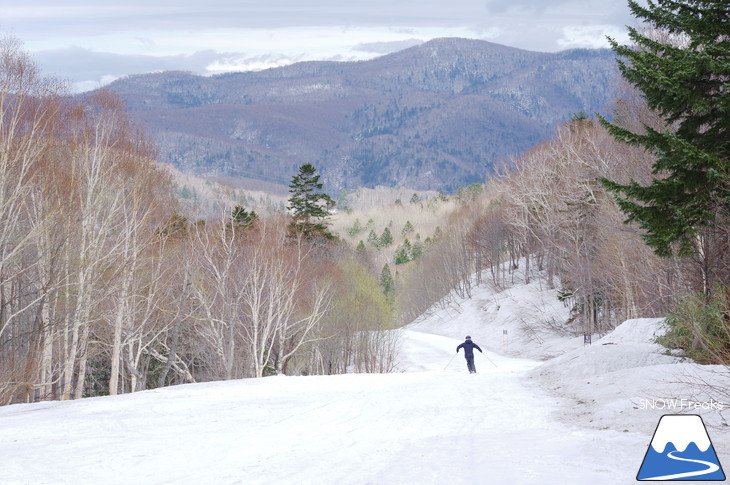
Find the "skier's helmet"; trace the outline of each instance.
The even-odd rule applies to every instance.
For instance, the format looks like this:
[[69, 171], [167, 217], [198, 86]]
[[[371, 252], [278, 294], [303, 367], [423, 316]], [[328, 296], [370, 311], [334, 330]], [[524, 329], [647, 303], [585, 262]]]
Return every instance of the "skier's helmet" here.
[[471, 337], [467, 335], [465, 338], [467, 339], [465, 340], [471, 340]]

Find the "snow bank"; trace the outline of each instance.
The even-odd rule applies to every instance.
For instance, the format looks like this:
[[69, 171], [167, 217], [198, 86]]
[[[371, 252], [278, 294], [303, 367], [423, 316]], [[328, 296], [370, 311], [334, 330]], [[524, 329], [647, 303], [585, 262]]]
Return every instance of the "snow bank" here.
[[654, 344], [657, 338], [664, 335], [668, 329], [663, 318], [643, 318], [637, 319], [627, 320], [597, 342], [603, 345], [623, 343]]
[[582, 339], [566, 331], [564, 324], [569, 318], [569, 310], [557, 297], [557, 290], [546, 288], [544, 282], [535, 278], [528, 284], [524, 283], [525, 279], [521, 270], [517, 270], [513, 278], [515, 283], [507, 288], [499, 288], [492, 283], [487, 271], [483, 274], [485, 283], [473, 289], [471, 298], [464, 299], [453, 296], [445, 309], [436, 305], [428, 312], [412, 323], [407, 328], [463, 340], [467, 334], [483, 348], [487, 348], [503, 355], [540, 360], [547, 360], [582, 345]]
[[545, 363], [530, 373], [529, 377], [557, 397], [564, 399], [564, 413], [557, 419], [592, 428], [637, 431], [651, 433], [662, 415], [689, 412], [702, 415], [709, 426], [726, 426], [722, 411], [730, 408], [725, 391], [730, 383], [727, 370], [720, 366], [701, 366], [670, 355], [665, 348], [655, 343], [655, 339], [666, 332], [664, 319], [637, 319], [624, 322], [612, 332], [590, 345], [575, 349]]
[[541, 373], [559, 378], [565, 375], [569, 379], [594, 377], [619, 370], [656, 365], [676, 363], [678, 359], [666, 354], [666, 349], [654, 342], [655, 337], [663, 333], [663, 319], [639, 319], [626, 321], [611, 332], [591, 345], [585, 345], [570, 351], [549, 361], [540, 368]]
[[665, 414], [690, 412], [702, 415], [707, 424], [717, 428], [723, 440], [730, 442], [730, 428], [726, 425], [730, 416], [730, 372], [722, 366], [701, 366], [674, 356], [656, 342], [657, 337], [664, 334], [667, 329], [663, 319], [651, 318], [629, 320], [590, 345], [584, 345], [582, 337], [566, 332], [562, 323], [569, 318], [569, 309], [557, 300], [557, 291], [549, 289], [536, 277], [530, 284], [524, 283], [524, 275], [517, 270], [512, 287], [498, 288], [489, 283], [475, 288], [471, 299], [455, 299], [444, 309], [436, 307], [406, 328], [461, 340], [468, 334], [482, 347], [502, 355], [547, 361], [525, 375], [525, 380], [546, 391], [561, 403], [554, 419], [583, 428], [637, 432], [651, 436], [660, 416]]

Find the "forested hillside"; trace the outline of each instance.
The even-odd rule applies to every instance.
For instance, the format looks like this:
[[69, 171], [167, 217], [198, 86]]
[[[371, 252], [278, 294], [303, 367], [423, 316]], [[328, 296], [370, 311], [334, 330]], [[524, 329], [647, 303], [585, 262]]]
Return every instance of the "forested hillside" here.
[[509, 276], [494, 270], [506, 252], [514, 268], [522, 258], [526, 266], [535, 265], [544, 270], [546, 286], [559, 288], [559, 298], [572, 309], [571, 330], [588, 335], [606, 332], [624, 320], [638, 316], [666, 316], [670, 330], [661, 343], [703, 363], [729, 364], [730, 358], [730, 154], [728, 148], [730, 64], [726, 55], [730, 48], [727, 6], [722, 2], [653, 2], [647, 7], [629, 1], [634, 16], [646, 22], [644, 29], [628, 29], [633, 44], [624, 46], [612, 40], [613, 48], [624, 57], [619, 63], [626, 85], [613, 110], [614, 122], [578, 116], [557, 129], [554, 138], [512, 159], [511, 168], [489, 182], [482, 200], [466, 206], [445, 230], [437, 252], [426, 251], [422, 263], [414, 266], [405, 279], [400, 301], [406, 313], [414, 316], [428, 308], [427, 300], [454, 294], [464, 297], [479, 280], [473, 277], [474, 269], [491, 268], [495, 284]]
[[108, 86], [125, 100], [130, 116], [143, 124], [159, 146], [161, 159], [187, 172], [205, 175], [229, 175], [285, 184], [300, 164], [311, 163], [319, 167], [328, 188], [333, 191], [379, 185], [450, 191], [484, 179], [497, 161], [520, 152], [551, 136], [554, 126], [579, 112], [605, 112], [618, 78], [613, 52], [606, 50], [575, 50], [551, 54], [525, 51], [481, 41], [462, 39], [441, 39], [365, 62], [308, 62], [262, 71], [203, 77], [176, 71], [128, 77]]
[[379, 372], [391, 369], [395, 351], [394, 335], [384, 332], [394, 326], [391, 305], [373, 276], [346, 245], [290, 230], [291, 217], [283, 213], [254, 216], [241, 206], [219, 210], [216, 219], [189, 220], [176, 200], [170, 173], [152, 158], [153, 145], [129, 120], [118, 97], [103, 91], [76, 103], [65, 96], [63, 86], [43, 77], [17, 41], [6, 37], [0, 44], [0, 397], [1, 404], [130, 392], [178, 383], [261, 376], [276, 373], [338, 373], [348, 371]]

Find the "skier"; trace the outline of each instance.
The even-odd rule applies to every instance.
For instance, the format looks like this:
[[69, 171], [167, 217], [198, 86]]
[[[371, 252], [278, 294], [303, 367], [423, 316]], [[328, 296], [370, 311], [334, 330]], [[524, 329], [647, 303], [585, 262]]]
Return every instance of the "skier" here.
[[457, 347], [456, 351], [458, 354], [459, 350], [463, 347], [468, 369], [470, 373], [476, 373], [474, 362], [474, 358], [473, 349], [475, 348], [481, 352], [479, 353], [483, 353], [481, 348], [478, 345], [471, 341], [471, 337], [466, 335], [465, 341]]

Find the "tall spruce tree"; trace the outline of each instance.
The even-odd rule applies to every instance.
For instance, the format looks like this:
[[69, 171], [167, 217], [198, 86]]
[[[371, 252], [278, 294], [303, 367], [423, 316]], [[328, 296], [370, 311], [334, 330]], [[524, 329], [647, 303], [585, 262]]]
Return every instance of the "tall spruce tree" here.
[[333, 239], [334, 235], [327, 228], [331, 210], [335, 205], [333, 199], [322, 191], [323, 184], [319, 182], [320, 175], [316, 174], [316, 169], [311, 163], [300, 166], [298, 174], [293, 177], [290, 186], [289, 210], [293, 213], [293, 220], [289, 227], [291, 234], [301, 234], [308, 239], [318, 236], [323, 236], [328, 239]]
[[730, 207], [729, 183], [730, 135], [730, 9], [726, 0], [647, 0], [646, 8], [631, 0], [628, 5], [635, 17], [644, 21], [653, 31], [671, 34], [659, 41], [650, 29], [645, 35], [635, 28], [629, 28], [629, 35], [635, 46], [621, 45], [609, 38], [614, 51], [620, 56], [619, 68], [624, 78], [641, 91], [648, 106], [662, 117], [666, 126], [659, 130], [645, 126], [643, 133], [635, 133], [602, 119], [602, 123], [618, 141], [645, 147], [656, 156], [652, 182], [645, 187], [632, 179], [627, 185], [603, 179], [603, 184], [616, 195], [620, 207], [628, 216], [627, 222], [636, 221], [645, 231], [644, 240], [659, 256], [671, 256], [676, 248], [681, 256], [704, 253], [702, 238], [718, 224], [727, 224]]

